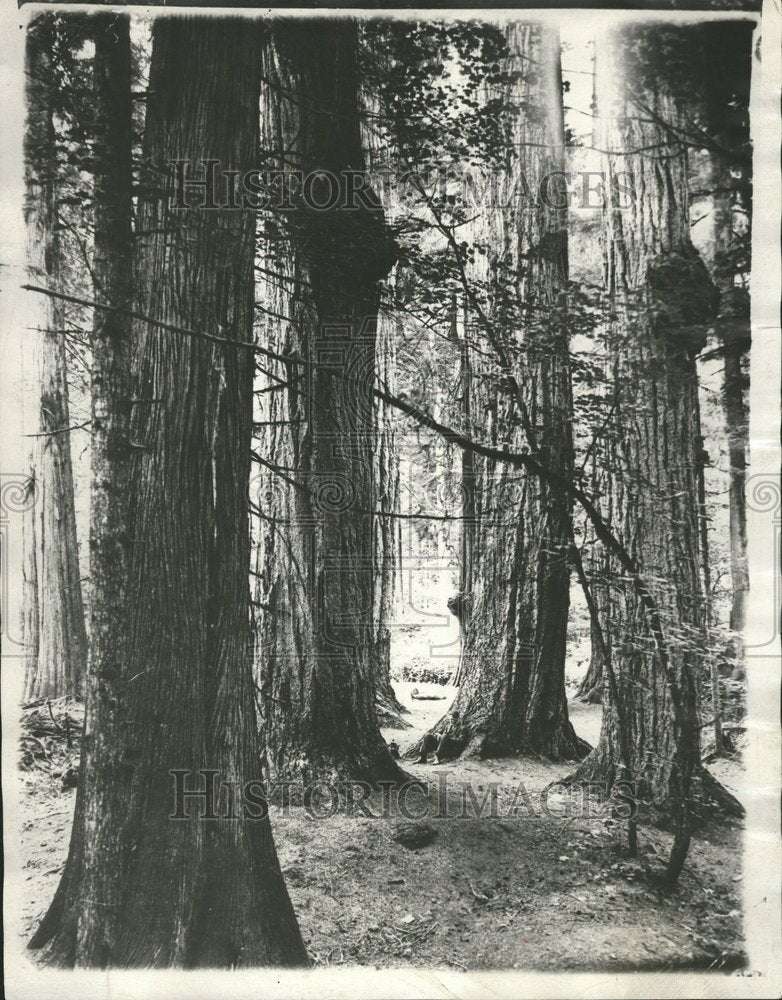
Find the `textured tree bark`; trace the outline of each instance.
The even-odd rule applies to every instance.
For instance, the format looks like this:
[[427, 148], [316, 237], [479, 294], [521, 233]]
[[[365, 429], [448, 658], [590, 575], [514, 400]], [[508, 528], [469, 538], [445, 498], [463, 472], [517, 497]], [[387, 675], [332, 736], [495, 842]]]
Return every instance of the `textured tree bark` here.
[[704, 63], [708, 77], [706, 96], [708, 130], [719, 146], [711, 152], [714, 255], [712, 274], [720, 293], [720, 311], [717, 328], [724, 354], [723, 401], [728, 440], [729, 476], [729, 517], [732, 599], [729, 625], [736, 634], [737, 660], [742, 660], [742, 633], [746, 623], [746, 606], [749, 590], [746, 513], [746, 471], [749, 446], [747, 397], [749, 386], [748, 355], [751, 344], [750, 305], [746, 280], [749, 267], [749, 227], [751, 223], [752, 179], [749, 127], [749, 85], [753, 25], [741, 23], [728, 30], [724, 23], [704, 26]]
[[[277, 169], [298, 169], [311, 176], [321, 170], [323, 179], [292, 199], [290, 210], [268, 214], [263, 269], [268, 279], [260, 302], [260, 320], [275, 348], [304, 362], [266, 378], [259, 391], [262, 404], [259, 451], [262, 461], [259, 498], [260, 533], [257, 566], [257, 635], [256, 668], [269, 773], [275, 781], [325, 781], [397, 779], [401, 774], [379, 732], [376, 711], [375, 631], [372, 619], [376, 576], [373, 516], [377, 499], [373, 482], [375, 351], [380, 282], [389, 272], [397, 255], [376, 199], [366, 186], [357, 104], [356, 27], [353, 21], [281, 22], [275, 23], [265, 51], [264, 154]], [[346, 171], [351, 171], [363, 194], [351, 199]], [[306, 200], [323, 203], [323, 210], [313, 210]]]
[[[384, 726], [400, 729], [409, 728], [403, 716], [409, 713], [397, 698], [392, 686], [390, 670], [391, 636], [389, 625], [393, 620], [399, 571], [398, 559], [401, 543], [400, 520], [392, 516], [376, 516], [374, 520], [374, 563], [375, 567], [373, 620], [375, 636], [373, 653], [375, 665], [376, 703], [379, 722]], [[384, 401], [375, 399], [374, 406], [376, 444], [374, 466], [375, 504], [378, 513], [393, 515], [399, 512], [400, 477], [393, 409]], [[395, 393], [395, 352], [396, 318], [381, 314], [377, 318], [377, 376], [390, 392]]]
[[[485, 239], [489, 261], [489, 281], [497, 281], [489, 318], [494, 334], [483, 333], [490, 351], [499, 334], [507, 344], [508, 368], [473, 377], [472, 420], [484, 422], [480, 437], [494, 444], [538, 451], [544, 464], [566, 478], [572, 473], [572, 412], [567, 333], [561, 311], [567, 269], [566, 200], [562, 182], [564, 143], [558, 32], [540, 25], [516, 24], [508, 27], [509, 70], [517, 75], [506, 96], [513, 111], [505, 190], [517, 192], [508, 209], [492, 212]], [[533, 477], [521, 477], [506, 465], [480, 460], [466, 474], [478, 483], [474, 504], [476, 524], [472, 533], [471, 584], [460, 674], [461, 686], [454, 706], [462, 716], [454, 740], [468, 753], [492, 755], [524, 751], [560, 759], [580, 758], [589, 749], [576, 735], [568, 718], [564, 679], [569, 593], [568, 551], [570, 499]], [[508, 386], [513, 382], [520, 387], [523, 407]], [[503, 300], [511, 288], [512, 306]]]
[[[37, 608], [37, 655], [27, 657], [24, 691], [25, 701], [65, 696], [82, 698], [87, 651], [78, 554], [69, 427], [70, 423], [65, 342], [60, 332], [65, 324], [61, 305], [49, 297], [38, 296], [37, 343], [33, 348], [39, 358], [40, 400], [38, 435], [34, 442], [35, 526], [25, 533], [25, 545], [36, 543]], [[56, 31], [52, 18], [40, 17], [29, 26], [26, 47], [26, 99], [25, 166], [28, 273], [36, 285], [58, 286], [60, 243], [57, 236], [56, 145], [53, 114], [55, 80], [51, 54]], [[26, 615], [32, 625], [35, 610], [30, 608]], [[27, 590], [27, 599], [34, 599], [31, 585]]]
[[[306, 963], [306, 954], [279, 867], [268, 820], [256, 803], [261, 769], [253, 698], [249, 638], [249, 540], [247, 512], [251, 438], [252, 358], [250, 352], [177, 335], [134, 321], [131, 344], [123, 320], [112, 315], [95, 321], [97, 452], [91, 544], [97, 563], [96, 628], [83, 751], [83, 768], [68, 862], [54, 902], [30, 944], [49, 944], [48, 961], [80, 966], [122, 967], [290, 965]], [[255, 216], [246, 210], [176, 210], [170, 160], [186, 160], [195, 172], [202, 157], [217, 159], [222, 169], [249, 171], [257, 156], [260, 55], [260, 27], [247, 21], [171, 17], [155, 21], [144, 151], [150, 170], [140, 193], [136, 267], [138, 311], [160, 320], [246, 342], [252, 338]], [[130, 59], [127, 21], [113, 15], [98, 22], [95, 77], [99, 157], [96, 181], [96, 259], [104, 278], [117, 283], [104, 294], [120, 302], [130, 289], [119, 265], [126, 260], [130, 206]], [[172, 770], [184, 771], [186, 789], [206, 788], [204, 768], [214, 773], [214, 818], [208, 819], [206, 802], [178, 806]], [[127, 398], [127, 357], [134, 354], [133, 398]], [[124, 583], [111, 563], [112, 556], [127, 572]]]
[[[607, 455], [614, 530], [636, 561], [660, 609], [675, 686], [667, 683], [636, 592], [612, 560], [614, 627], [611, 654], [624, 711], [632, 773], [639, 792], [662, 811], [672, 810], [677, 818], [677, 840], [668, 875], [675, 878], [689, 845], [689, 795], [699, 764], [698, 685], [704, 666], [704, 599], [700, 569], [697, 475], [701, 444], [695, 359], [717, 310], [718, 295], [689, 237], [686, 149], [676, 139], [687, 93], [688, 40], [679, 29], [643, 27], [616, 32], [597, 51], [599, 110], [606, 123], [601, 143], [606, 150], [607, 196], [604, 224], [606, 282], [613, 310], [610, 338], [615, 389], [617, 431]], [[576, 773], [577, 778], [605, 783], [608, 791], [619, 778], [626, 780], [614, 694], [606, 686], [600, 743]]]
[[[465, 661], [465, 642], [471, 609], [476, 542], [476, 489], [479, 485], [476, 475], [477, 465], [474, 454], [464, 451], [461, 455], [461, 540], [459, 566], [459, 589], [449, 603], [449, 609], [458, 619], [461, 644], [459, 661], [453, 683], [457, 687], [461, 686]], [[472, 405], [475, 392], [473, 377], [473, 363], [468, 332], [468, 309], [454, 301], [453, 332], [452, 336], [460, 341], [460, 367], [462, 418], [465, 433], [471, 437], [473, 433]], [[462, 324], [458, 323], [461, 312]]]

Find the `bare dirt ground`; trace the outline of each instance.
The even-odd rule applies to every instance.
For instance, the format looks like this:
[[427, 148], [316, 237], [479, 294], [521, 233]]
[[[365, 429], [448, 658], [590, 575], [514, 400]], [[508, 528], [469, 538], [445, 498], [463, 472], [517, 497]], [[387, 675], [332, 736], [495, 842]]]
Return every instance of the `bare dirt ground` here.
[[[602, 970], [704, 968], [735, 970], [743, 963], [741, 904], [741, 827], [727, 818], [700, 830], [677, 889], [665, 896], [654, 885], [671, 841], [661, 830], [641, 828], [639, 858], [629, 859], [622, 845], [622, 828], [594, 803], [586, 817], [572, 796], [550, 795], [547, 811], [541, 807], [541, 790], [567, 773], [570, 765], [517, 758], [490, 761], [466, 760], [441, 766], [404, 764], [412, 776], [430, 784], [428, 799], [419, 788], [409, 788], [406, 819], [395, 799], [385, 811], [381, 795], [324, 819], [300, 807], [270, 809], [282, 867], [311, 957], [317, 965], [428, 966], [474, 969]], [[27, 807], [23, 833], [25, 899], [23, 936], [28, 939], [53, 895], [66, 856], [75, 791], [61, 789], [61, 774], [74, 764], [76, 750], [44, 737], [47, 754], [22, 773]], [[404, 746], [417, 738], [448, 707], [453, 688], [417, 684], [421, 692], [447, 696], [441, 701], [412, 701], [410, 684], [396, 684], [401, 701], [411, 709], [412, 729], [384, 731]], [[599, 731], [600, 707], [570, 703], [577, 732], [594, 744]], [[476, 819], [468, 788], [480, 800], [497, 783], [495, 809]], [[723, 761], [718, 776], [729, 785], [739, 784], [739, 764]], [[449, 818], [436, 818], [445, 809], [437, 788], [446, 780]], [[528, 800], [517, 794], [522, 783]]]

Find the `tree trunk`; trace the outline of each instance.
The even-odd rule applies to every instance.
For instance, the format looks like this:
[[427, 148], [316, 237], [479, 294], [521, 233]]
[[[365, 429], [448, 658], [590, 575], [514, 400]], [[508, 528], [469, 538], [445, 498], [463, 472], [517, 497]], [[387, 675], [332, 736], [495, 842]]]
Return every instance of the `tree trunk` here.
[[[590, 635], [591, 649], [589, 667], [577, 691], [577, 697], [582, 701], [589, 704], [601, 704], [603, 696], [604, 674], [604, 659], [601, 646], [597, 632], [599, 625], [590, 619]], [[592, 594], [595, 608], [601, 622], [605, 620], [606, 605], [601, 599], [602, 595], [599, 585], [595, 587], [593, 574], [592, 579]]]
[[711, 271], [721, 296], [717, 330], [724, 354], [723, 401], [728, 441], [729, 477], [729, 519], [732, 592], [730, 627], [736, 635], [736, 660], [742, 661], [742, 633], [746, 623], [746, 605], [749, 589], [745, 488], [749, 442], [747, 397], [749, 388], [748, 355], [751, 343], [750, 306], [748, 285], [752, 187], [752, 167], [749, 128], [749, 86], [753, 28], [752, 24], [712, 24], [704, 27], [704, 64], [708, 75], [706, 97], [708, 130], [719, 146], [711, 152], [713, 227], [715, 250]]
[[264, 74], [269, 83], [263, 117], [265, 154], [280, 169], [326, 172], [333, 179], [311, 187], [310, 198], [327, 205], [330, 185], [336, 203], [317, 211], [296, 194], [290, 212], [268, 214], [263, 271], [267, 277], [259, 318], [276, 349], [302, 359], [304, 365], [281, 368], [259, 389], [263, 409], [260, 430], [262, 473], [258, 507], [261, 529], [257, 568], [258, 635], [256, 665], [269, 770], [274, 781], [324, 781], [397, 779], [401, 774], [379, 732], [376, 710], [374, 526], [373, 512], [378, 501], [373, 483], [375, 351], [380, 280], [389, 273], [396, 251], [371, 191], [344, 209], [348, 195], [345, 170], [353, 170], [363, 182], [364, 165], [357, 106], [356, 27], [354, 21], [285, 22], [275, 22], [265, 53]]
[[[461, 455], [461, 517], [459, 575], [459, 590], [449, 603], [449, 608], [458, 619], [461, 645], [458, 667], [453, 680], [454, 686], [461, 686], [465, 661], [466, 634], [471, 608], [476, 542], [476, 473], [479, 467], [472, 452], [463, 451]], [[452, 336], [460, 342], [460, 366], [462, 417], [465, 434], [473, 436], [472, 404], [475, 391], [473, 380], [473, 368], [468, 331], [469, 310], [464, 305], [461, 310], [463, 320], [459, 325], [459, 304], [454, 300], [453, 330]]]
[[[77, 542], [69, 427], [70, 423], [65, 342], [60, 330], [65, 326], [62, 307], [53, 299], [39, 295], [36, 351], [40, 360], [40, 409], [38, 435], [33, 445], [36, 498], [36, 528], [25, 533], [25, 544], [36, 541], [38, 625], [37, 657], [27, 656], [24, 700], [83, 695], [87, 648]], [[60, 243], [57, 236], [56, 146], [53, 111], [55, 85], [52, 49], [57, 29], [52, 18], [42, 17], [30, 24], [27, 38], [26, 65], [27, 116], [25, 138], [26, 203], [25, 210], [28, 235], [28, 274], [34, 284], [58, 287]], [[31, 623], [34, 611], [25, 612]]]
[[[611, 647], [611, 635], [613, 620], [611, 605], [612, 590], [609, 577], [610, 567], [604, 551], [598, 542], [592, 525], [588, 521], [584, 526], [586, 541], [582, 551], [583, 568], [587, 577], [594, 614], [590, 612], [590, 661], [588, 669], [575, 696], [587, 704], [602, 704], [606, 676], [605, 651]], [[607, 481], [607, 468], [610, 462], [611, 448], [604, 440], [614, 432], [613, 417], [615, 406], [605, 416], [590, 445], [591, 451], [590, 463], [591, 472], [588, 488], [606, 524], [612, 524], [611, 493]]]
[[[636, 590], [613, 562], [612, 615], [615, 623], [611, 653], [624, 712], [632, 770], [639, 792], [663, 811], [674, 806], [680, 821], [677, 855], [682, 864], [689, 839], [687, 806], [693, 778], [699, 766], [698, 683], [704, 668], [704, 598], [701, 579], [697, 476], [701, 443], [695, 357], [705, 342], [706, 328], [716, 314], [718, 295], [689, 237], [686, 150], [669, 130], [684, 127], [683, 108], [687, 92], [688, 40], [680, 30], [645, 26], [618, 32], [605, 41], [597, 53], [599, 111], [606, 124], [601, 144], [612, 153], [606, 157], [605, 269], [614, 314], [609, 334], [615, 387], [615, 434], [608, 451], [609, 484], [616, 532], [637, 563], [660, 608], [675, 686], [668, 685]], [[616, 779], [626, 778], [614, 695], [606, 686], [600, 744], [575, 774], [580, 779], [603, 782], [609, 791]]]
[[[728, 452], [730, 471], [729, 513], [732, 596], [729, 624], [732, 631], [741, 636], [746, 624], [746, 607], [749, 591], [749, 578], [747, 549], [746, 488], [746, 474], [749, 439], [748, 434], [749, 422], [747, 400], [749, 381], [746, 351], [736, 350], [734, 346], [726, 344], [723, 383], [723, 396], [728, 434]], [[741, 660], [741, 654], [737, 649], [737, 659]], [[749, 332], [749, 322], [746, 326]]]
[[24, 645], [24, 662], [25, 678], [23, 702], [30, 700], [30, 691], [29, 686], [33, 684], [37, 673], [39, 640], [39, 618], [36, 519], [37, 512], [34, 456], [31, 451], [29, 459], [29, 476], [26, 486], [26, 501], [23, 512], [22, 531], [23, 572], [22, 617], [22, 634]]
[[[710, 548], [709, 537], [709, 519], [707, 506], [705, 469], [710, 457], [704, 446], [701, 436], [696, 456], [697, 470], [698, 511], [702, 577], [704, 600], [703, 612], [705, 627], [705, 654], [710, 683], [712, 722], [715, 755], [722, 755], [724, 748], [722, 726], [722, 708], [719, 681], [719, 675], [714, 645], [714, 627]], [[699, 401], [696, 420], [699, 428], [701, 424]]]
[[[473, 376], [472, 420], [485, 422], [480, 437], [495, 444], [537, 450], [548, 467], [569, 478], [572, 471], [572, 411], [567, 334], [562, 315], [562, 298], [567, 278], [566, 203], [561, 183], [564, 149], [558, 32], [543, 26], [516, 24], [508, 28], [509, 70], [519, 76], [506, 93], [512, 120], [506, 179], [515, 184], [518, 194], [510, 208], [490, 217], [485, 238], [490, 257], [489, 283], [494, 299], [483, 335], [495, 350], [498, 338], [506, 343], [509, 370], [494, 378]], [[471, 585], [460, 675], [461, 685], [455, 705], [462, 717], [454, 740], [469, 753], [492, 755], [524, 751], [559, 759], [579, 758], [589, 749], [576, 735], [568, 718], [564, 679], [569, 596], [568, 551], [570, 500], [533, 477], [520, 477], [505, 465], [480, 461], [466, 471], [479, 483], [472, 548]], [[537, 192], [548, 185], [547, 199], [530, 199], [525, 188]], [[515, 381], [521, 400], [509, 388]]]
[[[409, 712], [397, 699], [391, 683], [390, 667], [391, 637], [389, 625], [394, 618], [397, 581], [401, 569], [398, 558], [401, 542], [400, 520], [393, 516], [399, 512], [400, 477], [394, 413], [389, 404], [376, 399], [374, 403], [376, 445], [374, 462], [375, 504], [379, 516], [374, 518], [375, 567], [373, 624], [375, 633], [374, 643], [376, 702], [379, 722], [382, 726], [404, 730], [410, 726], [403, 718]], [[392, 393], [396, 393], [395, 378], [396, 355], [395, 351], [396, 319], [381, 312], [378, 317], [377, 352], [377, 377]]]
[[[258, 805], [260, 759], [252, 690], [249, 638], [249, 543], [247, 513], [251, 435], [252, 354], [134, 321], [132, 346], [120, 316], [96, 320], [94, 341], [98, 366], [93, 386], [97, 454], [90, 545], [97, 561], [96, 628], [79, 794], [69, 857], [57, 895], [31, 945], [50, 942], [49, 960], [67, 965], [136, 967], [292, 965], [306, 963], [306, 954], [277, 861], [268, 819]], [[260, 27], [244, 20], [159, 19], [154, 27], [144, 153], [152, 174], [140, 193], [136, 266], [138, 310], [157, 320], [246, 342], [252, 338], [255, 218], [253, 212], [176, 210], [170, 160], [185, 160], [195, 172], [203, 156], [218, 160], [221, 169], [248, 171], [257, 156], [260, 58]], [[98, 21], [95, 76], [99, 159], [96, 180], [96, 260], [104, 279], [117, 284], [98, 293], [120, 303], [129, 290], [125, 271], [130, 207], [130, 58], [127, 20], [112, 17]], [[207, 804], [176, 799], [173, 771], [184, 772], [184, 789], [205, 788], [204, 768], [214, 773], [214, 819], [202, 818]], [[133, 399], [127, 399], [127, 356], [135, 355]], [[124, 586], [111, 559], [128, 570]]]

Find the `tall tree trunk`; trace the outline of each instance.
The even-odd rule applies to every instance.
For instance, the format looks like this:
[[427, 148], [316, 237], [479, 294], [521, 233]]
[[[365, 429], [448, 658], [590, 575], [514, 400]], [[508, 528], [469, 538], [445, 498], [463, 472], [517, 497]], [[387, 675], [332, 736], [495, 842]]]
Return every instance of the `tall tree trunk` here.
[[[400, 573], [399, 554], [401, 541], [400, 520], [394, 516], [399, 512], [400, 477], [394, 414], [388, 403], [376, 399], [374, 403], [376, 440], [374, 464], [374, 476], [377, 516], [374, 522], [374, 539], [375, 581], [373, 618], [376, 703], [380, 725], [400, 729], [409, 728], [402, 716], [408, 712], [397, 698], [392, 686], [390, 670], [391, 639], [390, 624], [394, 616], [397, 581]], [[394, 372], [396, 363], [395, 344], [397, 319], [381, 313], [378, 318], [377, 353], [377, 376], [392, 394], [396, 392]]]
[[[40, 360], [40, 408], [38, 434], [34, 446], [34, 474], [36, 493], [36, 526], [25, 534], [25, 545], [36, 541], [38, 625], [37, 657], [28, 656], [24, 693], [25, 700], [83, 695], [87, 648], [75, 516], [66, 353], [62, 330], [65, 325], [62, 308], [51, 298], [40, 296], [38, 324], [40, 343], [35, 346]], [[27, 114], [25, 138], [26, 220], [28, 231], [28, 272], [35, 285], [58, 286], [60, 243], [57, 237], [56, 145], [53, 110], [55, 80], [52, 53], [57, 29], [52, 17], [40, 17], [29, 25], [26, 53], [26, 86]], [[33, 622], [32, 608], [27, 617]]]
[[[449, 608], [458, 620], [461, 645], [458, 665], [453, 682], [457, 687], [461, 685], [465, 660], [465, 641], [472, 600], [473, 579], [476, 548], [476, 509], [477, 465], [474, 454], [464, 451], [461, 455], [461, 510], [459, 576], [459, 589], [449, 603]], [[465, 433], [471, 437], [473, 433], [472, 405], [475, 392], [473, 381], [473, 366], [468, 328], [469, 309], [454, 299], [452, 337], [460, 343], [460, 367], [462, 418]]]
[[[747, 550], [746, 475], [749, 440], [749, 419], [747, 403], [749, 380], [746, 350], [738, 349], [734, 343], [726, 343], [724, 357], [723, 396], [728, 436], [728, 453], [730, 472], [729, 512], [732, 595], [729, 625], [739, 638], [738, 660], [742, 658], [743, 641], [741, 637], [746, 624], [746, 607], [749, 591], [749, 576]], [[748, 333], [750, 328], [747, 321], [746, 327]]]
[[[375, 582], [373, 513], [377, 500], [373, 481], [375, 352], [380, 280], [388, 274], [396, 256], [382, 213], [369, 189], [347, 208], [346, 170], [363, 179], [364, 164], [358, 113], [356, 24], [349, 21], [275, 22], [265, 53], [264, 74], [269, 83], [263, 116], [265, 153], [280, 170], [294, 165], [310, 176], [317, 170], [329, 178], [294, 197], [291, 211], [269, 213], [263, 269], [268, 279], [260, 307], [261, 322], [279, 351], [303, 359], [303, 366], [288, 365], [262, 387], [261, 458], [264, 473], [258, 506], [262, 529], [258, 566], [258, 621], [257, 666], [264, 738], [270, 774], [277, 781], [396, 779], [401, 774], [382, 738], [377, 723], [373, 616]], [[326, 207], [316, 211], [306, 194]], [[275, 379], [287, 384], [271, 392]]]
[[[249, 541], [247, 515], [251, 435], [252, 353], [161, 330], [152, 323], [134, 322], [132, 346], [123, 319], [112, 315], [95, 321], [97, 456], [90, 545], [97, 561], [96, 636], [87, 710], [82, 777], [68, 862], [57, 895], [31, 944], [38, 947], [51, 939], [50, 961], [87, 966], [216, 966], [289, 965], [307, 962], [304, 948], [279, 867], [267, 817], [251, 798], [259, 794], [260, 758], [252, 686], [249, 634]], [[250, 171], [257, 156], [261, 29], [248, 21], [175, 17], [155, 22], [144, 150], [154, 176], [140, 194], [136, 268], [138, 310], [160, 321], [245, 342], [252, 338], [255, 218], [251, 211], [176, 209], [169, 161], [184, 160], [195, 170], [204, 156], [217, 160], [222, 170]], [[117, 283], [100, 293], [119, 303], [130, 291], [119, 263], [129, 258], [130, 59], [127, 21], [110, 16], [96, 35], [97, 176], [96, 181], [96, 261], [105, 280]], [[176, 800], [173, 772], [184, 772], [184, 787], [203, 789], [210, 779], [201, 769], [214, 771], [214, 819], [202, 819], [207, 804]], [[128, 399], [127, 357], [135, 352], [133, 398]], [[125, 587], [111, 566], [112, 555], [127, 572]]]
[[[709, 521], [706, 492], [706, 479], [705, 470], [710, 457], [703, 446], [702, 436], [696, 453], [697, 471], [698, 514], [700, 537], [700, 547], [704, 605], [703, 613], [705, 630], [705, 653], [711, 693], [712, 728], [716, 755], [720, 755], [724, 750], [722, 730], [722, 710], [717, 662], [715, 654], [713, 630], [714, 626], [710, 547], [709, 540]], [[701, 424], [699, 399], [698, 401], [697, 424]]]
[[732, 587], [730, 629], [735, 632], [737, 660], [742, 660], [742, 633], [746, 623], [746, 605], [749, 589], [745, 487], [749, 442], [747, 396], [749, 387], [748, 354], [751, 342], [750, 309], [748, 286], [752, 188], [752, 169], [749, 129], [749, 86], [753, 28], [750, 22], [735, 25], [713, 24], [703, 27], [703, 59], [707, 75], [706, 103], [707, 107], [706, 125], [716, 147], [711, 152], [714, 258], [711, 262], [713, 278], [720, 292], [720, 312], [716, 328], [724, 355], [723, 402], [728, 441], [730, 558]]
[[[674, 130], [683, 128], [690, 41], [680, 28], [626, 28], [606, 39], [597, 53], [599, 113], [606, 124], [601, 144], [612, 153], [606, 157], [605, 268], [614, 319], [609, 332], [615, 388], [615, 435], [608, 460], [614, 529], [637, 563], [660, 608], [675, 686], [667, 683], [636, 591], [614, 564], [612, 656], [632, 760], [631, 767], [640, 792], [662, 810], [675, 806], [679, 821], [676, 867], [686, 854], [689, 837], [687, 802], [699, 763], [698, 686], [703, 667], [704, 598], [701, 581], [697, 477], [701, 444], [695, 357], [705, 342], [706, 328], [715, 316], [719, 297], [690, 239], [686, 152]], [[576, 774], [581, 778], [605, 782], [608, 787], [625, 775], [615, 696], [606, 686], [600, 743]]]
[[23, 701], [27, 701], [30, 696], [29, 686], [33, 683], [37, 673], [39, 640], [38, 565], [36, 526], [36, 491], [34, 458], [31, 451], [28, 465], [29, 475], [26, 485], [26, 503], [24, 508], [22, 525], [23, 581], [22, 606], [22, 634], [24, 645], [24, 688]]
[[[493, 380], [474, 378], [473, 420], [486, 424], [481, 437], [496, 444], [535, 449], [548, 467], [569, 478], [572, 471], [572, 407], [567, 336], [562, 307], [567, 275], [566, 199], [562, 183], [564, 141], [558, 32], [540, 25], [514, 24], [508, 28], [509, 70], [516, 77], [506, 93], [512, 117], [506, 180], [517, 195], [509, 208], [490, 217], [486, 241], [491, 261], [489, 284], [494, 282], [487, 350], [496, 350], [496, 341], [504, 340], [509, 369]], [[474, 476], [480, 477], [471, 573], [471, 589], [461, 667], [461, 685], [455, 705], [462, 717], [454, 738], [468, 753], [495, 754], [524, 751], [559, 759], [580, 758], [589, 748], [577, 737], [568, 718], [564, 679], [569, 596], [568, 550], [570, 501], [532, 476], [517, 485], [518, 475], [504, 465], [482, 461]], [[529, 192], [546, 192], [545, 198], [530, 198]]]

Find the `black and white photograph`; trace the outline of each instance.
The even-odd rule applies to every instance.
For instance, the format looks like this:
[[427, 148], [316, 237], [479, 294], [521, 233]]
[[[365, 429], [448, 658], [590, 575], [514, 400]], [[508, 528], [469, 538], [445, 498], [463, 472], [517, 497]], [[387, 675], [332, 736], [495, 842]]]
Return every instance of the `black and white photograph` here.
[[780, 12], [776, 3], [659, 3], [626, 7], [293, 8], [36, 4], [6, 4], [0, 62], [2, 110], [0, 596], [2, 620], [5, 989], [9, 997], [771, 997], [781, 995], [780, 662]]

